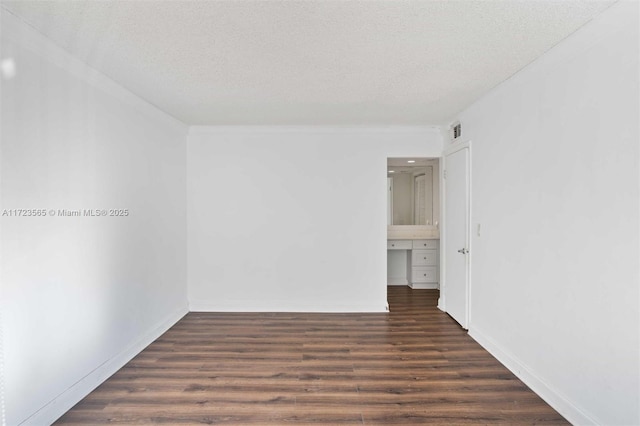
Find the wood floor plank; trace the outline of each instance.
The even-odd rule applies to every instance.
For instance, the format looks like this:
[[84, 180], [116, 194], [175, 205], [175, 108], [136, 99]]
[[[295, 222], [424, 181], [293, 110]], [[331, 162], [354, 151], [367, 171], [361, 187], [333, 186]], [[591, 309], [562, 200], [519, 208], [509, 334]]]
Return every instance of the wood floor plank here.
[[334, 424], [569, 424], [564, 419], [481, 347], [452, 319], [437, 309], [438, 290], [412, 290], [407, 287], [388, 287], [389, 314], [219, 313], [190, 313], [58, 420], [57, 424], [95, 425], [104, 424], [136, 425], [145, 424], [245, 424], [262, 425], [313, 424], [329, 425]]

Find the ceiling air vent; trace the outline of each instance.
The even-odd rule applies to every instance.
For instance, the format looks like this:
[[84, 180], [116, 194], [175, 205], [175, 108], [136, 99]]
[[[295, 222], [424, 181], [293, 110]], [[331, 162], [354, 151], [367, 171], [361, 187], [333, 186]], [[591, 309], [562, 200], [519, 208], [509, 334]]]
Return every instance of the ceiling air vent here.
[[453, 142], [454, 141], [461, 137], [461, 125], [459, 121], [458, 122], [454, 122], [450, 127], [450, 138]]

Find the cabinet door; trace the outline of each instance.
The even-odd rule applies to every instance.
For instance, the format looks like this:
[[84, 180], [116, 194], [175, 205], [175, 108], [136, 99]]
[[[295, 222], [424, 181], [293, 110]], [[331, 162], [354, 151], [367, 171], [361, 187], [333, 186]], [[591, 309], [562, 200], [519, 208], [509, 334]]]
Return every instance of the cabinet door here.
[[439, 246], [439, 240], [435, 239], [431, 239], [429, 240], [413, 240], [413, 244], [412, 245], [413, 249], [437, 249]]
[[417, 250], [415, 248], [412, 252], [412, 266], [437, 266], [437, 250]]
[[417, 267], [412, 267], [412, 282], [415, 283], [433, 282], [437, 282], [437, 267], [433, 266], [421, 266]]
[[412, 247], [412, 241], [410, 240], [387, 240], [387, 249], [390, 250], [410, 250]]

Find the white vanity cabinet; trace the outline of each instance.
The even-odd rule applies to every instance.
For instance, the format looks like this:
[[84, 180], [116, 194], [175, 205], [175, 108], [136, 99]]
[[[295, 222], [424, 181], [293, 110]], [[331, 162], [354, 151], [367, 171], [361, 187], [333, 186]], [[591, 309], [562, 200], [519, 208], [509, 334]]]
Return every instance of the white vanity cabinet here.
[[[408, 285], [412, 288], [419, 289], [434, 288], [438, 288], [439, 280], [439, 273], [438, 269], [439, 261], [439, 240], [435, 239], [422, 239], [418, 240], [387, 240], [388, 258], [388, 285]], [[402, 259], [403, 255], [406, 259], [403, 263]]]
[[390, 250], [409, 250], [413, 249], [412, 240], [388, 240], [387, 243], [387, 249]]

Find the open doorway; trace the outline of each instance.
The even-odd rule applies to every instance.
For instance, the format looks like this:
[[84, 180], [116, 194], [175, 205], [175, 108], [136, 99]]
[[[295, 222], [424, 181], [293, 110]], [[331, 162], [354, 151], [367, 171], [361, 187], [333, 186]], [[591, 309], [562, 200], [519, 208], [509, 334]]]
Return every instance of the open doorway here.
[[439, 290], [440, 264], [440, 195], [441, 191], [440, 158], [416, 157], [412, 158], [387, 158], [387, 165], [387, 264], [387, 286], [405, 286], [411, 289], [426, 289]]

